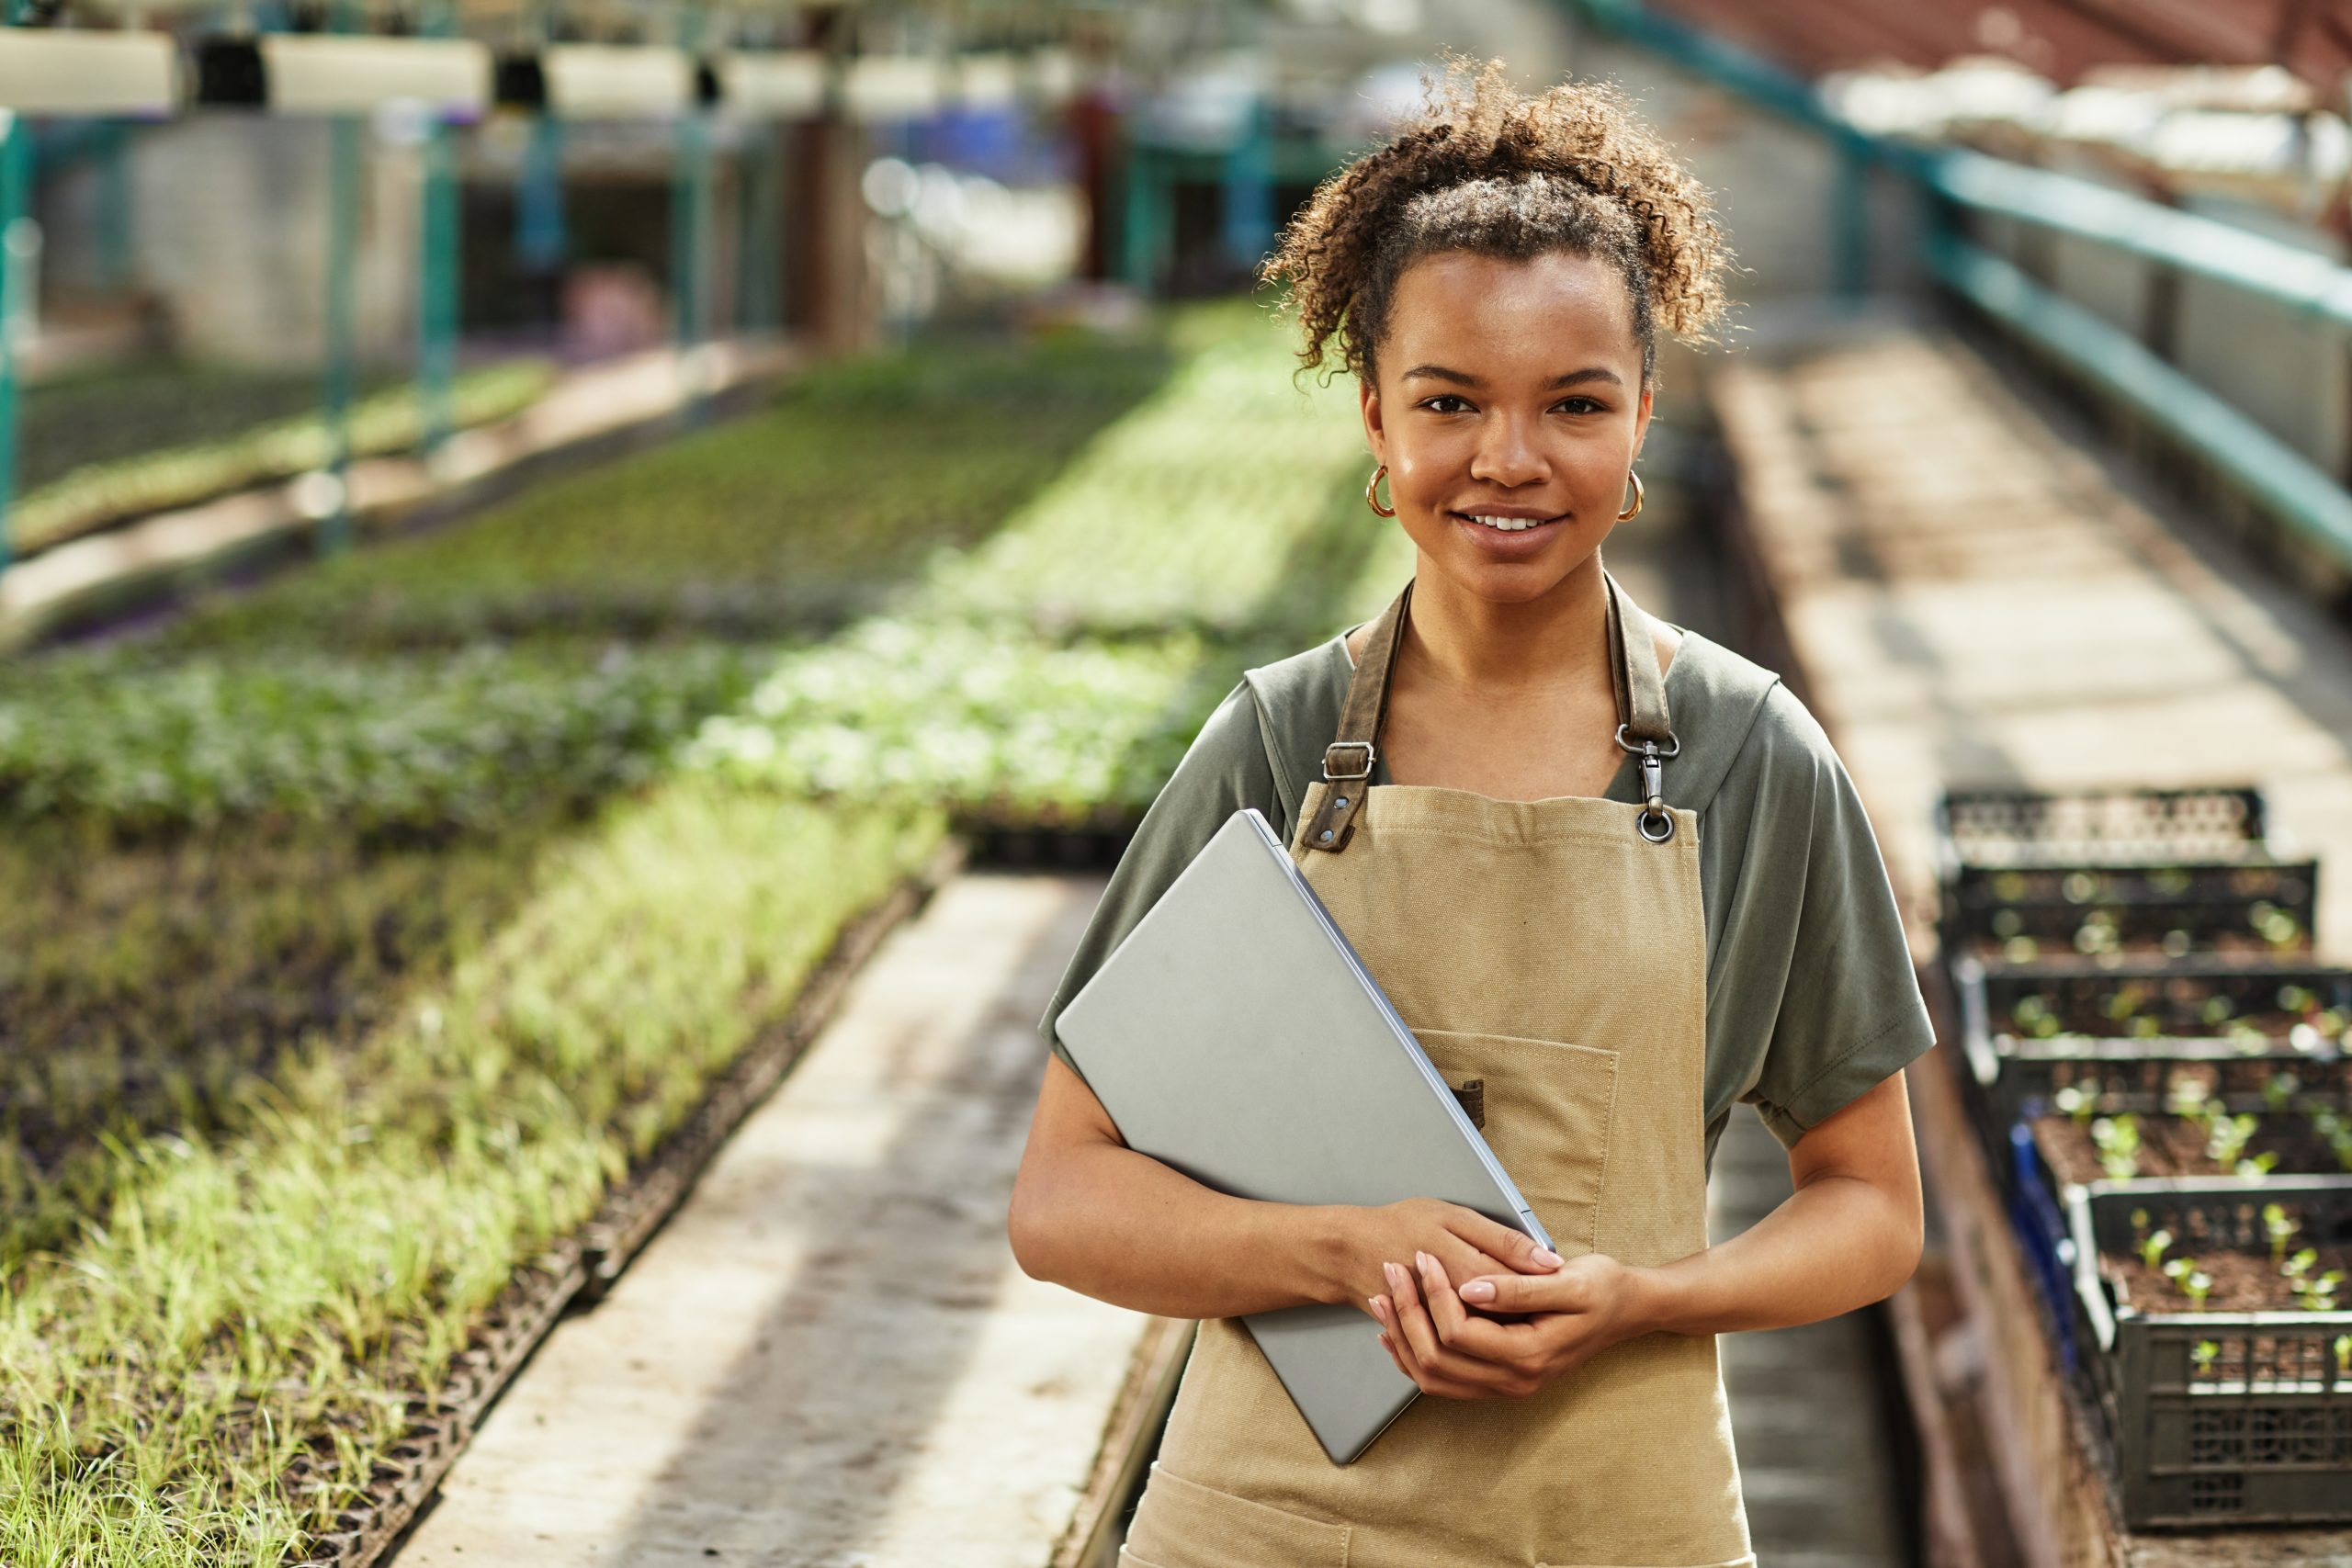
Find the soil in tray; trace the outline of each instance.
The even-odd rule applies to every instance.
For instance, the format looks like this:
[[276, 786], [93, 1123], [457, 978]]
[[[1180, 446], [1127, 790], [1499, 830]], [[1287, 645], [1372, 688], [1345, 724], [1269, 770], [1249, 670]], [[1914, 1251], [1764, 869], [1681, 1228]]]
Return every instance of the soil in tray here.
[[[2207, 1134], [2201, 1123], [2178, 1115], [2143, 1112], [2135, 1117], [2140, 1140], [2134, 1177], [2234, 1177], [2207, 1152]], [[2336, 1174], [2341, 1168], [2334, 1152], [2301, 1112], [2290, 1111], [2263, 1116], [2242, 1151], [2241, 1158], [2274, 1152], [2279, 1156], [2270, 1174]], [[2033, 1124], [2036, 1145], [2061, 1182], [2086, 1184], [2109, 1178], [2088, 1122], [2078, 1124], [2065, 1115], [2038, 1117]]]
[[[2297, 1312], [2305, 1310], [2267, 1253], [2198, 1249], [2193, 1243], [2168, 1247], [2164, 1258], [2194, 1258], [2198, 1270], [2213, 1281], [2201, 1309], [2209, 1313]], [[2185, 1313], [2199, 1310], [2159, 1268], [2150, 1269], [2141, 1257], [2102, 1253], [2099, 1262], [2102, 1274], [2118, 1284], [2120, 1298], [2141, 1313]], [[2313, 1247], [2317, 1256], [2306, 1277], [2315, 1280], [2331, 1269], [2342, 1269], [2352, 1279], [2352, 1247]], [[2287, 1248], [2290, 1258], [2302, 1249], [2300, 1237]]]
[[[2291, 982], [2279, 988], [2286, 995], [2301, 992], [2300, 1008], [2273, 1005], [2235, 1011], [2235, 999], [2217, 995], [2213, 976], [2185, 977], [2137, 976], [2101, 980], [2096, 969], [2053, 976], [2050, 987], [2057, 995], [2027, 994], [2005, 1007], [1989, 1008], [1989, 1033], [2030, 1040], [2067, 1033], [2099, 1038], [2216, 1037], [2258, 1037], [2261, 1042], [2287, 1042], [2297, 1026], [2307, 1024], [2324, 1039], [2339, 1038], [2346, 1032], [2344, 1015], [2321, 1005], [2318, 995]], [[2064, 987], [2074, 982], [2075, 995], [2067, 996]], [[2087, 991], [2085, 979], [2100, 988]]]
[[2025, 935], [2007, 938], [1980, 934], [1969, 943], [1970, 952], [1986, 963], [2027, 964], [2093, 956], [2136, 964], [2193, 956], [2251, 964], [2300, 962], [2309, 959], [2311, 947], [2303, 938], [2275, 943], [2251, 932], [2210, 933], [2196, 941], [2142, 938], [2109, 940], [2103, 935], [2075, 941], [2063, 935], [2040, 938]]

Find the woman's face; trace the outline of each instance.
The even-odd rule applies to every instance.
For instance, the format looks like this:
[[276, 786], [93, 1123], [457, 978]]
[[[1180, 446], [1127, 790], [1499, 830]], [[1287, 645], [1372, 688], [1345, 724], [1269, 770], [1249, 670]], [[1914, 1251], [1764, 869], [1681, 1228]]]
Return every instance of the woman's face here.
[[[1374, 383], [1361, 387], [1362, 410], [1373, 452], [1388, 468], [1390, 503], [1430, 569], [1468, 592], [1501, 604], [1540, 599], [1587, 561], [1613, 527], [1631, 493], [1627, 475], [1646, 431], [1652, 399], [1641, 380], [1641, 350], [1632, 333], [1633, 307], [1622, 275], [1594, 258], [1562, 252], [1512, 261], [1464, 252], [1442, 252], [1411, 263], [1396, 282]], [[1472, 519], [1505, 515], [1511, 529]]]

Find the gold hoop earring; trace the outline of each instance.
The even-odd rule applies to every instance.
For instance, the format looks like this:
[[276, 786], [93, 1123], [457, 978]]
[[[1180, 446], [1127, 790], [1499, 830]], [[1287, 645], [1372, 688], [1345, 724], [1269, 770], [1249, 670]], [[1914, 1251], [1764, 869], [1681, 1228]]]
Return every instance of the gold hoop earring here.
[[1645, 494], [1643, 482], [1638, 473], [1629, 470], [1628, 477], [1634, 488], [1634, 502], [1630, 510], [1621, 511], [1617, 515], [1618, 522], [1630, 521], [1641, 513], [1645, 501]]
[[1376, 490], [1380, 480], [1387, 472], [1387, 466], [1384, 463], [1376, 468], [1367, 483], [1364, 493], [1367, 503], [1374, 513], [1383, 517], [1393, 517], [1397, 514], [1394, 506], [1383, 507], [1376, 497]]

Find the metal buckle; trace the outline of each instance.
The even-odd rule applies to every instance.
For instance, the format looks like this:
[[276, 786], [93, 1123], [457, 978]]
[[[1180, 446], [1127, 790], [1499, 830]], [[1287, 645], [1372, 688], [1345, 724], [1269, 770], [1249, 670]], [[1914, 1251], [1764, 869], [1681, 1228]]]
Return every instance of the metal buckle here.
[[[1368, 780], [1372, 774], [1375, 753], [1372, 743], [1367, 741], [1335, 741], [1327, 746], [1323, 761], [1323, 778], [1329, 782]], [[1361, 749], [1363, 755], [1363, 768], [1354, 772], [1334, 772], [1334, 753]]]
[[[1656, 743], [1647, 741], [1638, 742], [1630, 741], [1627, 738], [1628, 723], [1621, 723], [1615, 733], [1616, 743], [1625, 751], [1635, 753], [1643, 751], [1645, 747], [1654, 747]], [[1669, 731], [1668, 739], [1672, 744], [1673, 750], [1656, 752], [1659, 760], [1670, 760], [1679, 755], [1680, 749], [1679, 739]]]

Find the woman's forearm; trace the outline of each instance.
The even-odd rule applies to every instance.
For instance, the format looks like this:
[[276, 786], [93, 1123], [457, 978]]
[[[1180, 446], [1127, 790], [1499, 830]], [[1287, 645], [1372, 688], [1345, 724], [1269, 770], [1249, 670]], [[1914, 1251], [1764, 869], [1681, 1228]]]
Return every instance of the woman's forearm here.
[[1718, 1245], [1667, 1265], [1644, 1269], [1642, 1318], [1651, 1329], [1694, 1335], [1791, 1326], [1819, 1321], [1883, 1300], [1912, 1276], [1920, 1254], [1919, 1217], [1870, 1181], [1831, 1174], [1808, 1182], [1748, 1230]]
[[1008, 1224], [1017, 1259], [1026, 1274], [1132, 1310], [1186, 1319], [1229, 1316], [1347, 1298], [1340, 1261], [1346, 1214], [1339, 1205], [1290, 1205], [1246, 1200], [1218, 1192], [1148, 1156], [1113, 1144], [1063, 1150], [1048, 1172], [1033, 1173], [1017, 1186]]

